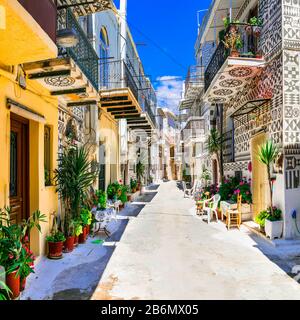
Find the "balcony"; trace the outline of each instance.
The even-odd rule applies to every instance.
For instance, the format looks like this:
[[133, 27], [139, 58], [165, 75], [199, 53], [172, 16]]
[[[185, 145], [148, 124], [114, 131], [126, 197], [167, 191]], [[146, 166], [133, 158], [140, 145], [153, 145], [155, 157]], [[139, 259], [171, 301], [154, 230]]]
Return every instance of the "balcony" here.
[[188, 119], [184, 129], [182, 131], [182, 137], [186, 144], [188, 144], [191, 142], [204, 142], [205, 140], [205, 119], [202, 117], [197, 117], [193, 116]]
[[90, 104], [96, 104], [98, 97], [99, 69], [98, 56], [71, 10], [69, 9], [59, 11], [58, 22], [58, 30], [73, 30], [78, 41], [76, 46], [69, 48], [59, 48], [59, 53], [57, 58], [49, 60], [45, 60], [32, 63], [28, 63], [24, 65], [24, 69], [28, 75], [29, 79], [38, 81], [42, 85], [54, 96], [58, 96], [67, 106], [71, 107]]
[[254, 30], [256, 30], [254, 27], [248, 24], [231, 24], [228, 28], [225, 35], [225, 41], [220, 42], [205, 72], [205, 93], [204, 98], [212, 103], [228, 103], [235, 97], [252, 78], [259, 74], [264, 66], [264, 58], [259, 54], [258, 43], [259, 34], [255, 34]]
[[0, 4], [4, 9], [4, 15], [6, 22], [5, 29], [0, 30], [0, 41], [1, 45], [0, 56], [0, 62], [5, 65], [16, 65], [34, 61], [53, 58], [57, 56], [57, 48], [55, 44], [56, 28], [56, 19], [57, 13], [55, 3], [51, 0], [19, 0], [21, 1], [14, 0], [8, 1], [0, 0]]
[[190, 66], [186, 79], [185, 84], [185, 99], [190, 100], [192, 100], [196, 98], [199, 94], [204, 86], [204, 67], [202, 66]]
[[111, 114], [116, 120], [127, 119], [128, 126], [135, 129], [142, 129], [146, 131], [151, 131], [151, 128], [156, 127], [156, 121], [151, 107], [150, 94], [150, 89], [144, 76], [136, 73], [130, 64], [125, 61], [113, 61], [109, 62], [102, 62], [100, 68], [101, 72], [100, 85], [101, 107]]

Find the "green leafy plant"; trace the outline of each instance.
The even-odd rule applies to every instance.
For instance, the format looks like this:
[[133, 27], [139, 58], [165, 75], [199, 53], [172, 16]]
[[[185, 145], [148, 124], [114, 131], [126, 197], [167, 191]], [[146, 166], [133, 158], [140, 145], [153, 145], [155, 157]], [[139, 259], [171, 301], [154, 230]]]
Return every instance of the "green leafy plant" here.
[[229, 16], [223, 18], [223, 23], [226, 30], [229, 26], [231, 21], [230, 20]]
[[107, 195], [105, 191], [101, 190], [97, 190], [95, 193], [96, 197], [96, 200], [94, 204], [97, 205], [100, 209], [101, 210], [105, 210], [107, 205]]
[[83, 226], [91, 225], [92, 223], [92, 214], [88, 209], [84, 208], [81, 211], [80, 216]]
[[217, 129], [212, 129], [210, 132], [210, 134], [206, 142], [209, 154], [212, 156], [215, 156], [217, 161], [220, 175], [222, 182], [224, 179], [224, 171], [223, 167], [221, 163], [221, 151], [223, 144], [224, 137], [219, 132]]
[[118, 198], [118, 200], [119, 200], [124, 204], [128, 202], [127, 196], [128, 192], [129, 191], [127, 186], [123, 185], [125, 186], [121, 186], [120, 191], [121, 189], [121, 192]]
[[74, 219], [79, 218], [80, 214], [80, 206], [88, 195], [90, 186], [92, 186], [98, 175], [98, 169], [91, 170], [92, 165], [92, 161], [89, 160], [89, 149], [85, 146], [80, 146], [69, 144], [63, 150], [61, 154], [59, 154], [58, 164], [58, 169], [56, 169], [54, 178], [60, 198], [63, 201], [66, 215], [70, 215]]
[[239, 50], [243, 48], [243, 42], [241, 38], [242, 37], [237, 37], [235, 45], [235, 47], [238, 51]]
[[271, 167], [272, 165], [275, 161], [278, 155], [279, 151], [276, 145], [270, 140], [265, 143], [259, 147], [257, 154], [258, 160], [263, 164], [266, 166], [268, 178], [270, 197], [270, 204], [271, 212], [273, 209], [273, 180], [271, 176]]
[[262, 26], [263, 22], [264, 21], [260, 18], [256, 17], [252, 17], [251, 19], [250, 17], [249, 23], [253, 26]]
[[232, 197], [231, 198], [232, 201], [237, 202], [237, 197], [238, 195], [242, 195], [242, 203], [244, 203], [251, 204], [252, 202], [251, 183], [246, 180], [241, 180], [238, 185], [235, 186]]
[[130, 187], [132, 191], [132, 192], [136, 190], [137, 188], [137, 183], [138, 185], [137, 180], [131, 178], [130, 181]]
[[18, 273], [22, 272], [22, 269], [26, 267], [25, 265], [28, 261], [30, 256], [33, 260], [33, 256], [31, 252], [27, 252], [25, 246], [24, 248], [24, 243], [27, 238], [27, 233], [28, 235], [33, 228], [36, 228], [41, 233], [41, 229], [40, 222], [46, 222], [46, 216], [42, 214], [39, 210], [33, 213], [27, 220], [23, 220], [20, 224], [13, 224], [11, 221], [11, 208], [5, 207], [4, 209], [0, 209], [0, 265], [4, 267], [7, 273], [10, 273], [18, 269]]
[[[11, 292], [11, 291], [6, 284], [2, 281], [0, 281], [0, 301], [5, 301], [9, 299], [9, 295]], [[0, 275], [1, 277], [6, 275], [5, 274], [5, 273], [1, 274]]]
[[121, 192], [121, 185], [116, 180], [116, 182], [109, 184], [107, 190], [107, 196], [109, 200], [115, 200], [120, 196]]
[[136, 172], [138, 184], [139, 183], [141, 184], [143, 177], [144, 179], [145, 171], [145, 167], [143, 163], [139, 162], [138, 162], [136, 166]]
[[265, 210], [261, 211], [256, 217], [255, 220], [263, 229], [265, 226], [265, 220], [274, 221], [280, 221], [282, 218], [282, 211], [278, 208], [274, 206], [275, 207], [268, 207], [267, 210]]
[[74, 220], [74, 233], [77, 238], [80, 234], [82, 234], [83, 230], [82, 224], [81, 220]]
[[211, 180], [211, 174], [207, 168], [204, 165], [202, 169], [201, 180], [202, 178], [205, 182], [205, 186], [207, 186], [209, 181]]
[[267, 210], [264, 210], [260, 212], [255, 218], [256, 224], [257, 222], [260, 226], [260, 227], [264, 228], [265, 226], [265, 221], [268, 216], [268, 214]]
[[66, 239], [64, 233], [60, 231], [57, 231], [57, 232], [50, 235], [46, 237], [46, 241], [51, 242], [57, 243], [58, 242], [64, 242]]

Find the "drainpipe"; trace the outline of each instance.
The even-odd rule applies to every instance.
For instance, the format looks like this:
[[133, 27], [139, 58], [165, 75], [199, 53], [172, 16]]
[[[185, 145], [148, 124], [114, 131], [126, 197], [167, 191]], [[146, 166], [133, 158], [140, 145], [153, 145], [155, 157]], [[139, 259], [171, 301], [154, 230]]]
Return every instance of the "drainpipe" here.
[[230, 16], [230, 22], [232, 22], [232, 17], [233, 19], [232, 15], [233, 11], [232, 13], [232, 0], [230, 0], [230, 12], [229, 10]]
[[121, 73], [122, 87], [126, 87], [126, 79], [125, 66], [124, 64], [126, 60], [127, 46], [127, 0], [120, 0], [120, 8], [119, 12], [120, 16], [120, 46], [121, 66]]

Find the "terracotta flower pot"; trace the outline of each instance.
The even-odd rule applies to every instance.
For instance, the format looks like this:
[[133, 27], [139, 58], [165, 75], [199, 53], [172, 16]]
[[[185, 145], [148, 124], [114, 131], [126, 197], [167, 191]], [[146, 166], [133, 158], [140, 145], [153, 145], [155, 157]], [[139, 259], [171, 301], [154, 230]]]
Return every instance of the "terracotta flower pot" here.
[[127, 201], [130, 202], [132, 201], [132, 196], [131, 195], [127, 195]]
[[74, 236], [74, 247], [77, 247], [78, 246], [79, 236]]
[[63, 255], [62, 256], [64, 242], [60, 241], [62, 242], [48, 242], [49, 251], [48, 254], [48, 258], [51, 259], [58, 260], [56, 259], [61, 259]]
[[84, 244], [86, 241], [86, 227], [83, 227], [83, 231], [79, 236], [79, 244]]
[[24, 278], [20, 280], [20, 291], [24, 291], [26, 286], [26, 278]]
[[86, 239], [90, 234], [90, 225], [87, 225], [86, 228]]
[[64, 252], [68, 253], [73, 251], [74, 249], [74, 242], [75, 238], [76, 237], [72, 236], [70, 237], [69, 237], [65, 240], [64, 245]]
[[19, 297], [20, 293], [20, 276], [16, 276], [16, 274], [18, 270], [6, 275], [6, 284], [11, 291], [10, 296], [11, 299], [16, 299]]
[[240, 55], [239, 51], [232, 49], [234, 50], [231, 50], [230, 56], [233, 57], [239, 57]]

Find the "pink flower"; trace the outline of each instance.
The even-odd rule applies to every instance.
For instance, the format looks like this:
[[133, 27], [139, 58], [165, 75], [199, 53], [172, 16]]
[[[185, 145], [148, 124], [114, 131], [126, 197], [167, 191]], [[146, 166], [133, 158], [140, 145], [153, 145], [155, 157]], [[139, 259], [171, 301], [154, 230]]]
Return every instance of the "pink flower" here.
[[10, 253], [8, 256], [11, 261], [14, 257], [14, 255]]
[[248, 191], [245, 193], [248, 195], [251, 193]]
[[28, 236], [25, 236], [24, 239], [25, 242], [28, 242], [29, 240]]
[[244, 185], [244, 184], [243, 180], [241, 183], [240, 181], [240, 186]]
[[234, 193], [235, 195], [240, 194], [240, 190], [238, 189], [234, 191]]

